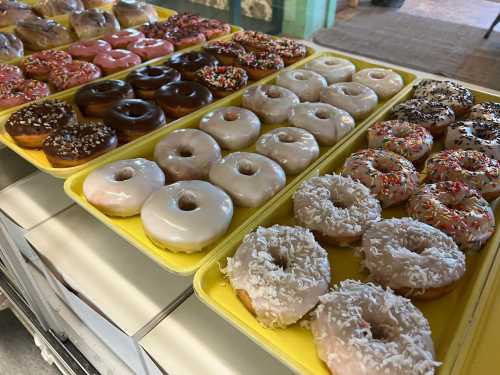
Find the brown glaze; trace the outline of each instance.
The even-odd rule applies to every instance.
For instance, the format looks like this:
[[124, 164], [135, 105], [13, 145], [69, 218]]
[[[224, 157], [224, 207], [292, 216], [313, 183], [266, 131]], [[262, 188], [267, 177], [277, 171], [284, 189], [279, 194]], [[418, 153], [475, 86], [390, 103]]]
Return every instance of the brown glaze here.
[[166, 84], [180, 80], [181, 76], [179, 72], [173, 68], [165, 66], [146, 66], [133, 71], [126, 78], [128, 82], [132, 85], [137, 96], [144, 99], [154, 99], [154, 94], [157, 89]]
[[175, 118], [181, 117], [209, 104], [213, 101], [213, 96], [209, 89], [202, 85], [196, 82], [182, 81], [178, 81], [163, 86], [156, 92], [155, 97], [157, 102], [168, 115]]
[[172, 56], [166, 64], [180, 72], [183, 78], [187, 80], [195, 80], [196, 78], [195, 71], [205, 66], [215, 66], [219, 64], [216, 58], [204, 52], [194, 51], [192, 52], [182, 53], [178, 53]]

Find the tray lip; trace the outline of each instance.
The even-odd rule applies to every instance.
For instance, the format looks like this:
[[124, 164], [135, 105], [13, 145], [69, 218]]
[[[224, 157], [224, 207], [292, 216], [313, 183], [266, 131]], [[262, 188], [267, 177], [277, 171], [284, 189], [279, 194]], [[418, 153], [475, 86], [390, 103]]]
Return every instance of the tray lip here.
[[[470, 333], [473, 324], [479, 324], [480, 314], [477, 314], [479, 308], [481, 313], [486, 307], [485, 288], [494, 267], [499, 273], [500, 265], [500, 228], [498, 224], [500, 218], [496, 216], [497, 228], [491, 239], [493, 247], [479, 268], [477, 278], [471, 291], [470, 296], [471, 301], [465, 308], [463, 313], [458, 322], [456, 331], [461, 333], [453, 337], [449, 345], [449, 349], [439, 370], [441, 374], [455, 372], [457, 363], [470, 353], [470, 345], [475, 335]], [[193, 281], [193, 287], [196, 295], [202, 302], [261, 347], [281, 361], [290, 368], [308, 374], [313, 374], [299, 362], [287, 359], [287, 353], [275, 345], [269, 345], [265, 338], [239, 319], [238, 316], [225, 309], [205, 291], [204, 283], [207, 273], [215, 266], [219, 267], [219, 262], [225, 257], [232, 253], [234, 247], [243, 240], [244, 236], [252, 231], [255, 227], [255, 223], [248, 223], [241, 231], [230, 238], [225, 243], [211, 259], [200, 267], [195, 274]], [[326, 157], [302, 178], [288, 188], [286, 192], [277, 199], [267, 209], [270, 213], [286, 200], [290, 198], [298, 184], [318, 172], [320, 167], [339, 154], [356, 138], [361, 137], [361, 133], [365, 131], [370, 125], [390, 112], [391, 107], [388, 102], [384, 109], [380, 111], [363, 126], [357, 129], [351, 137]], [[427, 78], [418, 78], [396, 100], [403, 99], [412, 92], [413, 86]], [[479, 89], [469, 88], [475, 93], [480, 93], [500, 101], [500, 95]], [[495, 286], [490, 286], [487, 290], [491, 293]], [[499, 205], [494, 211], [500, 210]], [[496, 275], [499, 281], [500, 275]]]

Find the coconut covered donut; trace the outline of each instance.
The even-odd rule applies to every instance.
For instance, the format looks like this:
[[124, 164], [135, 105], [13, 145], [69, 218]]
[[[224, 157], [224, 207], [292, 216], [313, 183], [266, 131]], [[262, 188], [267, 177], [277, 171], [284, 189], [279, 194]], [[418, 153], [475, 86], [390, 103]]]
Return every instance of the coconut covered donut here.
[[468, 118], [471, 120], [490, 121], [500, 125], [500, 103], [497, 103], [490, 101], [488, 102], [484, 102], [474, 105], [471, 109]]
[[492, 122], [470, 121], [461, 121], [451, 124], [448, 128], [445, 140], [445, 148], [457, 148], [478, 150], [495, 159], [500, 161], [500, 127], [496, 124]]
[[479, 250], [484, 243], [491, 237], [495, 228], [495, 220], [493, 212], [487, 201], [481, 197], [479, 192], [460, 181], [447, 181], [421, 186], [408, 200], [408, 211], [410, 216], [435, 227], [452, 237], [462, 250]]
[[369, 189], [362, 184], [348, 177], [332, 174], [308, 179], [301, 184], [295, 193], [293, 199], [295, 218], [299, 224], [311, 230], [327, 242], [342, 246], [346, 246], [359, 239], [368, 226], [381, 219], [381, 207], [379, 201], [371, 194]]
[[406, 201], [418, 186], [418, 176], [415, 168], [410, 161], [395, 153], [376, 149], [365, 149], [352, 154], [345, 162], [342, 174], [358, 180], [364, 185], [370, 189], [372, 193], [378, 198], [384, 208]]
[[424, 99], [438, 102], [450, 106], [453, 110], [456, 116], [460, 116], [466, 114], [474, 104], [474, 97], [471, 91], [460, 84], [450, 81], [441, 81], [429, 79], [424, 79], [417, 84], [414, 88], [414, 92], [413, 97], [419, 99]]
[[268, 228], [259, 227], [253, 232], [246, 235], [242, 243], [232, 258], [227, 258], [227, 266], [224, 270], [237, 294], [248, 310], [255, 314], [260, 323], [268, 327], [285, 327], [298, 321], [318, 303], [319, 297], [328, 291], [330, 280], [330, 269], [327, 253], [315, 240], [311, 232], [304, 228], [275, 225]]
[[351, 62], [349, 60], [332, 56], [321, 56], [305, 64], [304, 69], [313, 71], [319, 73], [326, 79], [328, 84], [330, 85], [334, 83], [351, 81], [356, 69], [355, 65]]
[[300, 101], [297, 95], [288, 89], [275, 85], [259, 85], [247, 89], [243, 94], [242, 101], [243, 107], [249, 109], [259, 116], [265, 123], [278, 124], [287, 121], [293, 106], [299, 103]]
[[346, 82], [342, 83], [333, 84], [323, 89], [320, 95], [320, 100], [325, 103], [327, 103], [344, 110], [351, 114], [356, 120], [361, 120], [365, 118], [374, 110], [378, 103], [378, 98], [376, 93], [372, 89], [357, 82]]
[[342, 375], [432, 375], [439, 363], [434, 360], [434, 350], [429, 323], [424, 316], [408, 299], [396, 295], [389, 289], [384, 289], [371, 283], [364, 283], [352, 280], [345, 280], [327, 294], [320, 297], [320, 303], [314, 313], [315, 317], [311, 326], [319, 357], [325, 362], [332, 373]]
[[307, 130], [314, 135], [319, 144], [327, 146], [334, 145], [355, 127], [355, 121], [349, 113], [343, 110], [326, 103], [301, 103], [293, 106], [289, 119], [291, 125]]
[[364, 69], [357, 72], [353, 75], [352, 80], [362, 84], [373, 89], [381, 100], [385, 100], [393, 96], [403, 88], [404, 82], [401, 76], [397, 73], [389, 69], [377, 68], [367, 68], [369, 69]]
[[286, 71], [286, 70], [279, 73], [276, 79], [276, 85], [284, 87], [295, 93], [302, 102], [315, 102], [319, 101], [320, 94], [321, 90], [327, 86], [327, 82], [323, 76], [315, 72], [302, 69], [295, 69], [297, 70]]
[[429, 225], [410, 218], [394, 218], [375, 223], [368, 228], [363, 236], [362, 246], [358, 250], [358, 255], [362, 257], [362, 264], [369, 272], [372, 279], [378, 283], [408, 297], [423, 299], [436, 298], [452, 290], [458, 280], [464, 275], [466, 266], [465, 257], [451, 237]]

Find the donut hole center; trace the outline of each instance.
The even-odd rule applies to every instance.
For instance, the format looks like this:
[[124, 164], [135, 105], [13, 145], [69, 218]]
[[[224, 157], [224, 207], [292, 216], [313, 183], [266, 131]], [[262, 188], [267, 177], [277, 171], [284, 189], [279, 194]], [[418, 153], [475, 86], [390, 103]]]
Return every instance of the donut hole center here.
[[399, 127], [397, 128], [393, 128], [392, 133], [395, 137], [401, 138], [405, 138], [409, 135], [410, 131], [410, 129], [405, 127]]
[[229, 122], [238, 120], [240, 117], [238, 113], [236, 112], [225, 112], [223, 118], [224, 120]]
[[162, 75], [163, 73], [162, 69], [157, 68], [153, 67], [149, 67], [146, 73], [150, 77], [157, 77]]
[[373, 79], [377, 80], [382, 79], [385, 77], [385, 73], [383, 72], [370, 72], [369, 75], [370, 78]]
[[186, 147], [180, 147], [177, 151], [178, 156], [185, 158], [192, 157], [193, 155], [193, 154], [192, 150]]
[[390, 167], [392, 166], [387, 165], [384, 163], [379, 161], [375, 161], [374, 164], [373, 163], [375, 169], [380, 172], [385, 174], [394, 172], [393, 168]]
[[490, 129], [485, 129], [477, 128], [479, 129], [474, 129], [473, 132], [476, 137], [485, 140], [489, 140], [489, 141], [498, 139], [497, 138], [497, 136], [496, 132], [495, 132]]
[[180, 196], [177, 203], [178, 207], [181, 211], [193, 211], [197, 209], [198, 208], [198, 204], [196, 200], [196, 197], [191, 193], [187, 192]]
[[330, 115], [330, 113], [328, 111], [320, 109], [315, 112], [315, 116], [320, 119], [327, 120], [325, 119], [329, 119]]
[[340, 64], [340, 61], [336, 60], [328, 60], [324, 61], [324, 64], [328, 66], [335, 66]]
[[280, 248], [276, 247], [272, 247], [271, 249], [270, 247], [270, 254], [272, 258], [272, 263], [278, 267], [284, 269], [282, 270], [286, 271], [288, 267], [288, 257], [286, 253]]
[[307, 80], [307, 78], [304, 73], [300, 72], [299, 73], [295, 73], [293, 77], [295, 80], [304, 81], [302, 80]]
[[360, 90], [356, 89], [358, 88], [347, 87], [343, 87], [342, 89], [341, 87], [341, 91], [344, 95], [349, 96], [357, 96], [361, 94]]
[[372, 339], [384, 342], [392, 340], [391, 339], [391, 335], [389, 331], [383, 325], [371, 322], [367, 322], [369, 326], [370, 331], [372, 335]]
[[143, 116], [144, 114], [144, 110], [141, 105], [141, 107], [133, 105], [125, 105], [121, 110], [122, 113], [126, 116], [132, 118], [138, 118]]
[[243, 175], [250, 176], [254, 175], [257, 171], [256, 167], [251, 161], [247, 160], [241, 160], [238, 164], [237, 168], [239, 173]]
[[124, 167], [116, 172], [114, 176], [114, 180], [118, 182], [120, 182], [128, 180], [135, 176], [135, 170], [131, 167]]
[[474, 160], [468, 159], [466, 159], [462, 162], [461, 166], [463, 169], [472, 172], [476, 172], [480, 170], [481, 170], [482, 167], [481, 164]]
[[186, 96], [186, 97], [193, 96], [195, 94], [193, 90], [191, 88], [182, 86], [179, 89], [179, 95]]
[[95, 90], [100, 93], [105, 93], [114, 89], [112, 88], [114, 87], [111, 83], [105, 82], [95, 87]]
[[296, 141], [296, 139], [294, 135], [287, 133], [280, 133], [278, 136], [278, 140], [283, 143], [295, 143]]
[[281, 93], [277, 90], [273, 90], [271, 89], [266, 92], [266, 94], [267, 96], [272, 99], [281, 98]]

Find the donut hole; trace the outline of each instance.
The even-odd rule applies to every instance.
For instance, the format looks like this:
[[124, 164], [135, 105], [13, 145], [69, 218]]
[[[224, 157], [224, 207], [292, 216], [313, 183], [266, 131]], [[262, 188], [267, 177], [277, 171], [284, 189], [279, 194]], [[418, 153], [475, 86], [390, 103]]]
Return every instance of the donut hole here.
[[359, 89], [351, 87], [342, 87], [341, 90], [342, 93], [347, 96], [357, 96], [361, 94], [361, 92]]
[[332, 66], [339, 65], [340, 63], [340, 61], [332, 59], [330, 60], [325, 60], [324, 63], [325, 65]]
[[143, 107], [138, 105], [132, 105], [128, 104], [130, 105], [126, 105], [121, 108], [120, 109], [120, 113], [121, 112], [126, 116], [130, 118], [138, 118], [143, 116], [145, 112]]
[[484, 128], [475, 128], [477, 129], [473, 129], [473, 134], [478, 138], [491, 141], [492, 140], [496, 140], [498, 136], [497, 132], [493, 131], [492, 129]]
[[279, 141], [283, 143], [295, 143], [296, 141], [296, 139], [294, 135], [289, 133], [279, 133], [278, 138]]
[[304, 73], [300, 72], [298, 72], [294, 74], [293, 77], [295, 80], [304, 81], [302, 80], [307, 80], [307, 78]]
[[179, 95], [188, 97], [191, 96], [195, 95], [195, 91], [190, 88], [185, 86], [181, 86], [178, 91]]
[[128, 180], [135, 176], [135, 170], [131, 167], [124, 167], [116, 172], [113, 177], [115, 181], [119, 182]]
[[193, 153], [191, 149], [186, 147], [179, 147], [177, 150], [177, 155], [184, 158], [192, 157], [193, 155]]
[[236, 112], [225, 112], [223, 118], [224, 120], [229, 122], [238, 120], [240, 117], [240, 115]]
[[288, 257], [287, 255], [281, 248], [277, 247], [272, 247], [268, 250], [272, 258], [272, 263], [278, 267], [284, 269], [282, 270], [286, 271], [288, 267]]
[[254, 175], [257, 171], [257, 168], [251, 161], [243, 159], [245, 160], [240, 160], [237, 166], [237, 169], [239, 173], [243, 175], [250, 176]]
[[383, 72], [377, 71], [375, 72], [370, 72], [369, 75], [370, 78], [373, 79], [377, 80], [385, 78], [386, 74]]
[[282, 96], [280, 91], [272, 89], [268, 89], [270, 90], [267, 90], [266, 94], [269, 98], [273, 99], [277, 98], [281, 98], [281, 96]]
[[385, 174], [386, 173], [390, 173], [394, 172], [394, 170], [391, 166], [386, 163], [385, 163], [382, 161], [376, 160], [373, 164], [374, 168], [378, 171]]
[[461, 163], [461, 167], [465, 170], [472, 172], [476, 172], [481, 170], [483, 168], [482, 167], [481, 163], [477, 160], [470, 159], [466, 159]]
[[392, 134], [396, 137], [401, 138], [405, 138], [409, 135], [411, 130], [407, 127], [397, 127], [392, 129]]
[[147, 70], [147, 76], [152, 77], [157, 77], [163, 75], [163, 70], [157, 67], [149, 67]]
[[94, 88], [97, 92], [101, 93], [105, 93], [113, 90], [115, 86], [112, 83], [108, 82], [104, 82], [100, 84], [95, 86]]
[[383, 326], [383, 325], [372, 322], [367, 322], [369, 325], [369, 329], [371, 333], [373, 341], [374, 340], [376, 340], [384, 342], [391, 341], [391, 334], [386, 327]]
[[319, 109], [315, 112], [315, 116], [320, 119], [325, 119], [325, 120], [330, 118], [330, 113], [328, 111]]
[[179, 197], [177, 204], [179, 209], [183, 211], [193, 211], [197, 209], [198, 208], [198, 204], [196, 198], [192, 193], [186, 192], [184, 194]]

